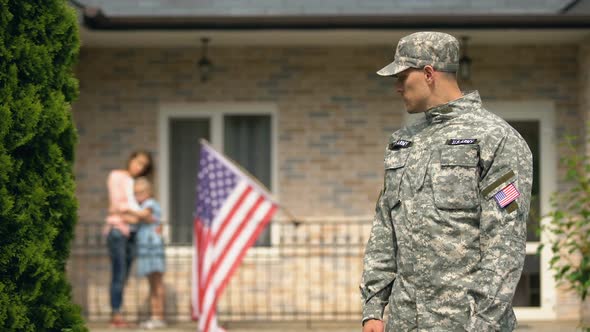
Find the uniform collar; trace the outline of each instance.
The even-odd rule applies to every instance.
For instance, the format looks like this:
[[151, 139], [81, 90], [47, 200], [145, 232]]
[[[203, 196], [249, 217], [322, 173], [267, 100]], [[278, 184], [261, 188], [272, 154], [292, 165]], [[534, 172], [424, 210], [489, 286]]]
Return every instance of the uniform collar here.
[[428, 123], [440, 123], [454, 118], [466, 113], [481, 108], [481, 99], [478, 91], [473, 91], [464, 94], [461, 98], [456, 99], [447, 103], [436, 106], [426, 111], [425, 116]]

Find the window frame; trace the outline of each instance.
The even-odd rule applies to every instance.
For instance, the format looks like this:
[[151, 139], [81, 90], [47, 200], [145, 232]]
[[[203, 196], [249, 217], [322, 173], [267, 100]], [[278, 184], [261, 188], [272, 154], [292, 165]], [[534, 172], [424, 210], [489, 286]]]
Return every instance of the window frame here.
[[[271, 188], [268, 188], [271, 194], [278, 200], [279, 185], [278, 180], [278, 166], [277, 149], [278, 135], [277, 131], [278, 113], [276, 105], [272, 103], [221, 103], [208, 102], [204, 103], [164, 103], [159, 105], [158, 124], [158, 134], [159, 147], [157, 171], [158, 193], [163, 212], [162, 216], [165, 223], [169, 222], [170, 190], [168, 179], [170, 168], [170, 152], [169, 148], [170, 120], [177, 118], [189, 118], [210, 119], [211, 145], [219, 151], [223, 151], [224, 143], [224, 115], [267, 115], [271, 117], [270, 122], [271, 140], [270, 144], [271, 154]], [[275, 226], [270, 225], [270, 247], [251, 247], [246, 257], [254, 255], [258, 253], [267, 255], [275, 246], [278, 241], [279, 233], [274, 230]], [[167, 252], [176, 254], [183, 253], [192, 253], [192, 246], [185, 246], [171, 243], [167, 248]], [[170, 237], [166, 227], [164, 234], [165, 240], [169, 241]]]

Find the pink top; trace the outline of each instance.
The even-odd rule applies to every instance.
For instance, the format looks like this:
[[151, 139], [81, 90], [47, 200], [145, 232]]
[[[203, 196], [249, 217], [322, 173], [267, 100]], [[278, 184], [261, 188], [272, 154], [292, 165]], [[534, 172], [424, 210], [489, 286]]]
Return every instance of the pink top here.
[[107, 184], [109, 196], [109, 214], [106, 219], [105, 233], [107, 234], [113, 228], [119, 229], [124, 236], [129, 236], [130, 227], [123, 219], [120, 212], [130, 209], [138, 209], [138, 205], [133, 194], [133, 184], [134, 180], [126, 170], [112, 170], [108, 177]]

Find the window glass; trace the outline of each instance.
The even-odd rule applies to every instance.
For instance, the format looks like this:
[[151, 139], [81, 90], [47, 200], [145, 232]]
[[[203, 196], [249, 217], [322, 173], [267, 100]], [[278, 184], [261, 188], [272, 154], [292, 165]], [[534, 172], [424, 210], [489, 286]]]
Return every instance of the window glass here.
[[513, 306], [532, 307], [539, 307], [541, 303], [540, 270], [540, 259], [538, 255], [535, 254], [531, 255], [526, 255], [525, 262], [522, 274], [516, 289], [513, 301]]
[[195, 209], [196, 186], [198, 167], [198, 160], [200, 153], [200, 147], [199, 140], [202, 138], [209, 140], [210, 136], [210, 119], [184, 118], [175, 118], [170, 121], [169, 133], [170, 171], [168, 176], [169, 180], [170, 200], [169, 222], [170, 242], [181, 245], [192, 245], [193, 223], [193, 213]]
[[533, 156], [533, 183], [530, 209], [528, 222], [527, 223], [527, 241], [539, 241], [539, 236], [537, 231], [541, 217], [540, 212], [540, 174], [541, 170], [540, 155], [540, 126], [539, 121], [509, 121], [509, 124], [515, 128], [518, 131], [528, 144]]
[[[226, 155], [237, 163], [249, 173], [255, 177], [260, 183], [270, 190], [271, 186], [271, 123], [269, 115], [226, 115], [224, 118], [224, 151]], [[269, 226], [260, 235], [255, 244], [259, 246], [266, 246], [270, 245], [270, 237]]]

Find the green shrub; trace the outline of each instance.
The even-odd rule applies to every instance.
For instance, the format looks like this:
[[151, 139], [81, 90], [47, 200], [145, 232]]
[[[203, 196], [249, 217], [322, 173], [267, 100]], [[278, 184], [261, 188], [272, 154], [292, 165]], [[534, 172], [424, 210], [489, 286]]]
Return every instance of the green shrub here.
[[547, 216], [547, 222], [541, 229], [545, 236], [543, 243], [539, 248], [539, 253], [545, 245], [550, 247], [551, 257], [549, 266], [558, 285], [562, 285], [575, 292], [581, 302], [580, 311], [580, 328], [584, 331], [590, 331], [590, 326], [585, 318], [584, 303], [588, 297], [590, 289], [590, 157], [585, 153], [580, 154], [578, 149], [579, 143], [575, 137], [567, 137], [566, 141], [569, 152], [561, 161], [566, 171], [564, 182], [568, 188], [554, 193], [551, 201], [552, 209]]
[[0, 331], [86, 331], [79, 308], [71, 302], [71, 289], [66, 278], [65, 269], [76, 220], [77, 203], [74, 194], [73, 164], [76, 135], [69, 106], [78, 93], [77, 81], [73, 76], [72, 70], [78, 54], [79, 42], [75, 12], [62, 0], [0, 0]]

